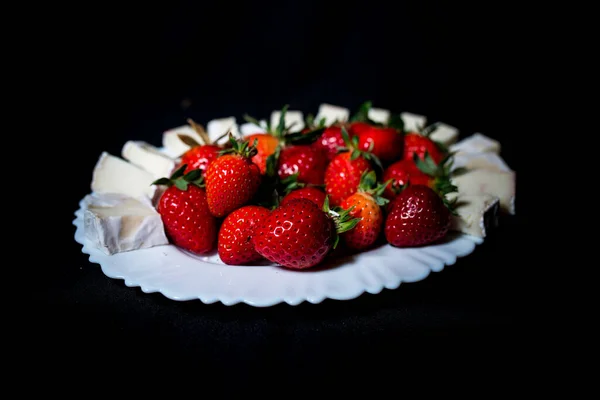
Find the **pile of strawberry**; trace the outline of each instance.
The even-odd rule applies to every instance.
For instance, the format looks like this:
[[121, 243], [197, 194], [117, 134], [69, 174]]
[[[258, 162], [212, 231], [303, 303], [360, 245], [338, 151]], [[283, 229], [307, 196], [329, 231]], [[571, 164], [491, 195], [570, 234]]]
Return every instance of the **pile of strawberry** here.
[[[280, 121], [276, 127], [267, 126], [267, 133], [256, 133], [237, 140], [230, 133], [227, 145], [211, 144], [201, 125], [189, 121], [206, 143], [188, 143], [193, 147], [181, 156], [180, 166], [170, 177], [157, 180], [154, 184], [167, 186], [157, 206], [171, 243], [193, 253], [204, 254], [217, 250], [222, 262], [232, 265], [247, 265], [266, 259], [278, 265], [294, 269], [305, 269], [320, 264], [328, 257], [368, 250], [385, 242], [397, 247], [421, 246], [433, 243], [444, 237], [449, 230], [453, 204], [445, 199], [446, 194], [456, 190], [449, 180], [451, 154], [444, 147], [427, 137], [433, 127], [426, 127], [417, 132], [405, 132], [400, 116], [393, 116], [385, 127], [368, 119], [370, 103], [366, 101], [349, 121], [328, 126], [309, 117], [305, 128], [299, 131], [285, 125], [286, 106], [282, 110]], [[246, 116], [247, 121], [258, 122]]]

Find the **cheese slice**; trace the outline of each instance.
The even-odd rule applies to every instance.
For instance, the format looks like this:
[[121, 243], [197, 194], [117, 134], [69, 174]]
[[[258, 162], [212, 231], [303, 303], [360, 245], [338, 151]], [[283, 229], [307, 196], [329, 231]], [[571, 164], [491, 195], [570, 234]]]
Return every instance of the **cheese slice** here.
[[474, 133], [474, 134], [462, 140], [450, 147], [450, 150], [457, 153], [472, 153], [491, 152], [499, 154], [501, 150], [501, 146], [499, 142], [480, 133]]
[[349, 120], [350, 114], [350, 110], [346, 108], [334, 105], [324, 103], [319, 106], [315, 121], [319, 121], [324, 118], [326, 126], [330, 126], [336, 122], [345, 122]]
[[478, 169], [486, 169], [495, 171], [506, 172], [512, 171], [508, 165], [501, 157], [501, 156], [495, 153], [483, 152], [479, 152], [477, 153], [457, 153], [453, 158], [454, 162], [452, 166], [453, 170], [457, 168]]
[[173, 158], [177, 158], [184, 154], [188, 150], [190, 149], [190, 146], [181, 140], [179, 136], [181, 134], [188, 136], [198, 143], [203, 144], [202, 139], [190, 125], [184, 125], [165, 131], [163, 134], [162, 141], [164, 150], [167, 155]]
[[[210, 139], [213, 143], [220, 137], [229, 131], [236, 138], [240, 137], [239, 128], [234, 117], [228, 117], [226, 118], [214, 119], [208, 122], [206, 129], [208, 135]], [[220, 138], [216, 143], [220, 144], [224, 143], [228, 141], [228, 137], [227, 136]]]
[[399, 115], [404, 124], [405, 131], [410, 132], [415, 132], [425, 127], [427, 120], [425, 116], [408, 112], [403, 112]]
[[89, 198], [83, 217], [84, 234], [93, 245], [108, 255], [169, 244], [160, 215], [154, 208], [143, 202], [133, 198], [124, 196], [120, 198], [113, 196], [105, 200], [103, 194]]
[[156, 179], [151, 173], [127, 161], [103, 151], [99, 158], [93, 171], [93, 175], [91, 185], [91, 190], [96, 193], [112, 193], [126, 195], [134, 198], [141, 197], [145, 197], [153, 201], [158, 193], [158, 188], [151, 183]]
[[[305, 127], [304, 116], [301, 111], [287, 110], [285, 116], [285, 124], [286, 128], [291, 127], [291, 132], [297, 132], [301, 130]], [[273, 130], [278, 126], [281, 115], [281, 111], [276, 110], [271, 113], [270, 123]]]
[[456, 211], [458, 215], [453, 215], [451, 221], [451, 230], [482, 238], [485, 238], [492, 228], [496, 228], [498, 224], [499, 203], [499, 198], [490, 194], [479, 194], [471, 195], [460, 193], [451, 193], [447, 195], [448, 199], [456, 199]]
[[497, 171], [489, 169], [473, 169], [452, 178], [453, 183], [458, 187], [458, 192], [473, 195], [489, 194], [499, 198], [501, 212], [511, 214], [515, 214], [516, 173], [513, 171]]
[[369, 119], [375, 122], [383, 124], [387, 124], [389, 120], [390, 116], [390, 111], [385, 109], [377, 108], [370, 108], [368, 112], [368, 115]]
[[266, 121], [262, 120], [258, 122], [262, 125], [260, 126], [250, 122], [243, 123], [245, 124], [240, 125], [240, 132], [242, 137], [243, 137], [258, 133], [266, 133], [267, 131], [265, 127], [266, 127]]
[[435, 130], [431, 133], [429, 137], [433, 140], [437, 141], [445, 146], [449, 146], [453, 144], [457, 141], [459, 134], [459, 130], [452, 126], [448, 125], [444, 123], [437, 123]]
[[172, 158], [163, 153], [157, 148], [143, 141], [127, 141], [122, 149], [122, 157], [131, 163], [151, 173], [154, 178], [169, 177], [174, 170], [177, 162]]

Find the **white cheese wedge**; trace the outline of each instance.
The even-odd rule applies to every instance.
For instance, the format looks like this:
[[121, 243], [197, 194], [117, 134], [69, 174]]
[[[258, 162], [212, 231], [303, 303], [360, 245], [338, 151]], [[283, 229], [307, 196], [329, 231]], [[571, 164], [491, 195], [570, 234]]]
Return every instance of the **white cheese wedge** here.
[[[305, 127], [304, 116], [302, 112], [293, 110], [287, 110], [285, 116], [285, 127], [291, 127], [291, 132], [297, 132], [301, 130]], [[278, 126], [281, 115], [281, 111], [274, 110], [271, 114], [270, 123], [273, 130]]]
[[451, 230], [482, 238], [486, 237], [490, 230], [496, 228], [498, 224], [499, 203], [499, 198], [490, 194], [481, 194], [471, 195], [460, 193], [451, 193], [447, 195], [448, 199], [453, 199], [458, 196], [455, 209], [458, 215], [452, 215]]
[[253, 123], [247, 122], [241, 125], [240, 126], [240, 132], [242, 137], [243, 137], [258, 133], [265, 133], [267, 132], [266, 127], [266, 120], [262, 120], [258, 122], [262, 125], [260, 126], [259, 126]]
[[370, 108], [368, 112], [368, 115], [369, 119], [373, 121], [378, 123], [385, 124], [389, 121], [390, 115], [390, 111], [385, 109], [377, 108]]
[[157, 148], [143, 141], [127, 141], [122, 149], [122, 157], [131, 163], [149, 172], [157, 179], [163, 177], [169, 177], [174, 170], [176, 165], [176, 161], [162, 152]]
[[449, 146], [453, 144], [457, 141], [459, 134], [459, 130], [452, 126], [448, 125], [444, 123], [437, 123], [435, 130], [431, 133], [429, 137], [433, 140], [437, 141], [445, 146]]
[[145, 197], [153, 201], [158, 193], [158, 187], [151, 184], [155, 179], [151, 173], [127, 161], [103, 151], [93, 171], [93, 175], [91, 185], [91, 190], [96, 193], [111, 193], [120, 194], [135, 198], [140, 197]]
[[84, 211], [84, 233], [87, 239], [97, 248], [109, 255], [129, 251], [169, 244], [160, 215], [154, 208], [143, 202], [130, 197], [117, 198], [113, 196], [107, 200], [101, 195], [89, 198], [89, 202]]
[[491, 152], [499, 154], [501, 150], [501, 146], [499, 142], [480, 133], [474, 133], [474, 134], [458, 142], [449, 148], [450, 150], [457, 153], [472, 153]]
[[403, 112], [399, 115], [404, 124], [405, 131], [413, 132], [418, 131], [423, 128], [424, 128], [427, 121], [427, 119], [425, 116], [408, 112]]
[[334, 105], [324, 103], [319, 106], [315, 121], [319, 121], [324, 118], [326, 126], [332, 125], [336, 122], [345, 122], [349, 120], [350, 114], [350, 110], [346, 108]]
[[510, 214], [515, 214], [516, 173], [513, 171], [497, 171], [489, 169], [473, 169], [452, 178], [453, 183], [458, 187], [459, 193], [474, 195], [489, 194], [499, 198], [501, 211]]
[[452, 169], [460, 168], [477, 169], [485, 169], [508, 172], [512, 171], [508, 165], [501, 157], [501, 156], [495, 153], [483, 152], [477, 153], [458, 153], [453, 157], [454, 161]]
[[228, 137], [226, 136], [217, 141], [217, 139], [229, 131], [231, 131], [232, 135], [236, 138], [238, 138], [240, 134], [238, 125], [237, 125], [235, 117], [228, 117], [226, 118], [214, 119], [208, 122], [206, 128], [207, 133], [211, 141], [220, 144], [224, 143], [228, 141]]
[[203, 143], [201, 138], [190, 125], [186, 125], [178, 127], [165, 131], [163, 134], [162, 140], [164, 151], [167, 155], [173, 158], [177, 158], [184, 154], [188, 150], [190, 149], [190, 146], [181, 140], [179, 136], [181, 134], [188, 136], [201, 145]]

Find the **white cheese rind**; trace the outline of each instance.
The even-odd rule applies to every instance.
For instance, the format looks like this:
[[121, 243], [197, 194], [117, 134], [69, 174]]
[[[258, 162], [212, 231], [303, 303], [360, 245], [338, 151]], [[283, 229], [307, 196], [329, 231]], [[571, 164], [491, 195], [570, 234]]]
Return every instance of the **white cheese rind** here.
[[180, 158], [186, 151], [190, 149], [190, 146], [181, 140], [178, 135], [182, 134], [190, 137], [199, 144], [203, 143], [201, 138], [190, 125], [185, 125], [165, 131], [163, 134], [162, 141], [164, 150], [167, 155], [173, 158]]
[[425, 127], [427, 120], [425, 116], [408, 112], [403, 112], [399, 115], [404, 124], [405, 131], [410, 132], [415, 132], [420, 130]]
[[492, 152], [500, 155], [501, 150], [501, 146], [499, 142], [480, 133], [474, 133], [474, 134], [458, 142], [449, 148], [450, 150], [457, 153], [471, 153]]
[[[304, 115], [301, 111], [291, 110], [287, 110], [284, 119], [286, 128], [291, 127], [291, 132], [297, 132], [301, 130], [305, 127]], [[276, 110], [271, 113], [270, 121], [271, 127], [274, 130], [278, 126], [281, 115], [281, 110]]]
[[124, 197], [116, 201], [114, 197], [106, 199], [101, 195], [88, 198], [88, 203], [84, 212], [84, 233], [87, 239], [96, 247], [108, 255], [129, 251], [142, 249], [169, 244], [160, 215], [150, 206], [134, 198]]
[[134, 198], [145, 197], [153, 201], [158, 193], [158, 188], [151, 183], [155, 180], [152, 174], [129, 162], [104, 151], [99, 158], [93, 171], [91, 186], [91, 190], [96, 193], [111, 193], [122, 194]]
[[369, 119], [375, 122], [383, 124], [387, 124], [389, 120], [391, 114], [389, 110], [378, 108], [370, 108], [368, 112], [368, 115]]
[[236, 138], [240, 136], [239, 129], [235, 117], [228, 117], [226, 118], [214, 119], [208, 122], [206, 129], [208, 135], [211, 142], [221, 144], [227, 142], [228, 140], [227, 136], [223, 137], [217, 141], [217, 139], [229, 131]]
[[459, 134], [459, 130], [454, 127], [444, 123], [437, 123], [435, 130], [431, 133], [429, 137], [433, 140], [437, 141], [445, 146], [449, 146], [453, 144], [457, 141]]
[[486, 169], [495, 171], [506, 172], [512, 171], [506, 162], [496, 153], [484, 152], [480, 152], [478, 153], [457, 153], [453, 158], [454, 162], [451, 169], [461, 168], [474, 169]]
[[484, 194], [470, 195], [461, 193], [455, 194], [447, 194], [448, 199], [452, 199], [458, 197], [455, 210], [458, 215], [451, 216], [451, 230], [456, 231], [477, 237], [485, 238], [491, 230], [497, 227], [498, 223], [499, 206], [500, 206], [499, 198], [490, 194]]
[[143, 141], [127, 141], [122, 149], [122, 157], [131, 163], [149, 172], [157, 179], [163, 177], [169, 177], [174, 170], [177, 162], [172, 158], [163, 153], [155, 147]]
[[515, 214], [516, 173], [513, 171], [498, 171], [487, 169], [473, 169], [452, 178], [453, 183], [457, 186], [460, 193], [472, 195], [490, 194], [499, 198], [501, 211], [510, 214]]
[[350, 110], [346, 108], [334, 105], [324, 103], [319, 106], [315, 121], [319, 121], [324, 118], [325, 124], [327, 127], [337, 122], [347, 122], [350, 117]]

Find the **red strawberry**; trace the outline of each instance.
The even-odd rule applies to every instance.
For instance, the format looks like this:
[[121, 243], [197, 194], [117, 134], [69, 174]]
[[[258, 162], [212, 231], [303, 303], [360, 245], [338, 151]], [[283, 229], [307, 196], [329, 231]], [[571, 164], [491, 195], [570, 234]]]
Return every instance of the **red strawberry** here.
[[242, 265], [261, 260], [263, 257], [255, 251], [252, 239], [256, 227], [264, 221], [268, 216], [270, 212], [267, 208], [254, 205], [248, 205], [239, 208], [228, 215], [223, 221], [219, 230], [218, 237], [218, 253], [221, 259], [225, 264], [232, 265]]
[[261, 174], [266, 174], [267, 168], [267, 161], [268, 157], [274, 154], [280, 142], [278, 138], [268, 133], [258, 133], [247, 136], [245, 139], [248, 143], [253, 144], [255, 139], [256, 141], [257, 154], [252, 157], [252, 162], [259, 166]]
[[226, 150], [214, 161], [208, 167], [205, 174], [206, 190], [209, 208], [212, 214], [217, 217], [223, 217], [240, 207], [246, 204], [253, 198], [261, 183], [261, 176], [259, 167], [250, 160], [256, 153], [256, 148], [245, 142], [237, 142], [230, 133], [231, 148]]
[[306, 186], [291, 191], [282, 198], [280, 205], [286, 204], [289, 200], [301, 198], [307, 199], [313, 202], [320, 208], [322, 208], [325, 200], [326, 195], [322, 189], [312, 186]]
[[423, 246], [436, 242], [445, 236], [449, 230], [451, 219], [451, 212], [440, 196], [432, 189], [427, 186], [419, 185], [409, 185], [389, 204], [389, 212], [385, 220], [384, 231], [386, 240], [392, 245], [398, 247], [406, 247]]
[[361, 151], [356, 148], [357, 142], [356, 136], [350, 141], [346, 128], [342, 128], [342, 132], [348, 151], [336, 155], [327, 166], [324, 177], [325, 189], [326, 194], [329, 196], [329, 200], [333, 206], [339, 206], [343, 200], [356, 192], [358, 188], [362, 174], [373, 169], [372, 162], [380, 166], [379, 160], [370, 153]]
[[420, 170], [412, 159], [403, 159], [393, 163], [385, 169], [382, 177], [383, 181], [390, 181], [384, 192], [385, 197], [392, 200], [401, 190], [401, 188], [409, 183], [427, 185], [430, 179], [430, 177]]
[[278, 164], [278, 174], [281, 179], [297, 174], [297, 178], [299, 182], [316, 185], [323, 185], [324, 179], [325, 169], [328, 163], [327, 156], [320, 150], [310, 145], [294, 145], [289, 147], [284, 148], [279, 155]]
[[179, 137], [187, 144], [192, 147], [182, 155], [179, 166], [186, 164], [187, 166], [185, 173], [189, 172], [196, 169], [200, 169], [204, 173], [208, 165], [218, 157], [222, 147], [211, 142], [210, 139], [202, 126], [191, 119], [186, 120], [204, 142], [202, 144], [198, 143], [188, 135], [180, 135]]
[[334, 125], [326, 128], [313, 144], [313, 146], [323, 151], [326, 155], [328, 160], [333, 159], [337, 154], [340, 147], [344, 147], [344, 142], [341, 131], [341, 125]]
[[185, 164], [174, 172], [170, 178], [160, 178], [152, 184], [169, 186], [161, 196], [157, 209], [163, 222], [166, 235], [174, 245], [196, 254], [204, 254], [214, 250], [217, 234], [217, 221], [209, 211], [207, 198], [205, 190], [200, 187], [201, 172], [198, 168], [184, 175]]
[[338, 234], [353, 228], [358, 221], [354, 219], [349, 219], [347, 215], [343, 215], [334, 222], [333, 218], [329, 216], [329, 206], [326, 200], [323, 210], [307, 199], [293, 199], [273, 210], [270, 214], [256, 230], [253, 239], [255, 250], [265, 258], [282, 266], [294, 269], [304, 269], [312, 267], [321, 263], [332, 249], [336, 247], [339, 238]]
[[413, 159], [413, 155], [416, 154], [419, 158], [423, 159], [426, 152], [428, 153], [436, 164], [440, 163], [446, 155], [442, 150], [438, 144], [427, 136], [417, 133], [407, 133], [404, 137], [404, 144], [403, 159]]
[[358, 122], [353, 122], [349, 124], [348, 130], [350, 135], [353, 136], [357, 136], [363, 132], [368, 131], [373, 127], [373, 125], [367, 122], [363, 122], [357, 121]]
[[348, 211], [350, 216], [360, 220], [353, 229], [341, 234], [344, 241], [349, 248], [360, 251], [370, 248], [378, 239], [383, 226], [384, 216], [381, 207], [388, 203], [387, 199], [380, 197], [387, 185], [376, 185], [376, 175], [374, 171], [371, 171], [362, 175], [358, 191], [344, 200], [342, 203], [341, 208]]

